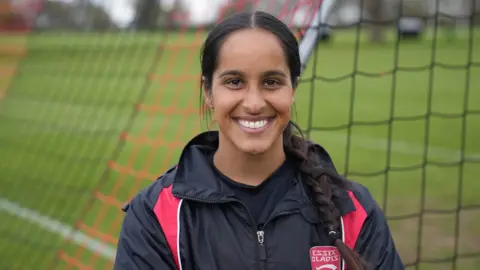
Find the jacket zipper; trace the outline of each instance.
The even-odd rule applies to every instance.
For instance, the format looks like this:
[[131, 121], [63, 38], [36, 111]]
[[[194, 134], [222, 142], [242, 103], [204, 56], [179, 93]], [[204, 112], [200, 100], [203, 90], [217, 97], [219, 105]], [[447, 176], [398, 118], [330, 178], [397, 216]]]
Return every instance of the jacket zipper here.
[[260, 228], [259, 226], [259, 230], [257, 232], [257, 237], [259, 245], [259, 250], [260, 250], [259, 254], [260, 264], [260, 269], [263, 270], [265, 269], [265, 263], [267, 258], [266, 255], [266, 249], [264, 243], [264, 233], [263, 228]]
[[276, 216], [271, 216], [265, 223], [258, 225], [257, 236], [259, 247], [259, 248], [260, 269], [263, 270], [265, 269], [265, 266], [267, 257], [265, 243], [264, 244], [265, 238], [265, 234], [264, 229], [269, 222], [274, 219], [283, 216], [293, 214], [299, 212], [299, 210], [290, 210], [292, 211], [287, 211], [281, 212], [275, 215]]
[[265, 266], [267, 258], [265, 243], [264, 244], [265, 238], [265, 234], [264, 229], [267, 224], [272, 220], [281, 216], [288, 215], [299, 212], [299, 210], [294, 210], [281, 212], [275, 215], [270, 217], [266, 222], [257, 226], [255, 221], [251, 213], [246, 205], [242, 202], [238, 200], [221, 200], [217, 201], [201, 200], [176, 194], [174, 195], [180, 198], [198, 202], [207, 203], [229, 203], [236, 202], [242, 205], [249, 216], [251, 221], [254, 226], [257, 238], [258, 245], [259, 249], [259, 264], [261, 270], [265, 270]]

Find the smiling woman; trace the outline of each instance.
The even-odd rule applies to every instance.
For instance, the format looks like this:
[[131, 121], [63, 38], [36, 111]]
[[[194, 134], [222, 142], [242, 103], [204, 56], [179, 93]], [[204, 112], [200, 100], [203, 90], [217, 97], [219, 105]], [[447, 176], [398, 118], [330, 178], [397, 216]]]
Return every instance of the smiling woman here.
[[366, 269], [382, 269], [397, 270], [404, 269], [382, 212], [366, 188], [359, 184], [345, 179], [337, 173], [328, 153], [319, 145], [292, 134], [296, 127], [290, 117], [301, 68], [301, 64], [297, 40], [287, 26], [272, 15], [262, 12], [236, 14], [219, 24], [208, 36], [202, 49], [202, 95], [207, 112], [217, 124], [219, 130], [199, 134], [185, 146], [178, 163], [164, 174], [153, 184], [138, 194], [125, 209], [127, 213], [122, 226], [114, 269], [274, 269], [278, 270], [337, 269], [361, 270]]

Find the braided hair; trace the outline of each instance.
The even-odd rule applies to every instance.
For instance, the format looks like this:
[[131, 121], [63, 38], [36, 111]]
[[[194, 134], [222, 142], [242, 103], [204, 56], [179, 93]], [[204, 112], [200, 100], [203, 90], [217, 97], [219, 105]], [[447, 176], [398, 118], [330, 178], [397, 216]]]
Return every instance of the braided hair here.
[[339, 195], [345, 187], [345, 180], [332, 169], [324, 166], [319, 162], [314, 152], [313, 145], [301, 137], [293, 134], [294, 129], [301, 133], [301, 131], [295, 123], [290, 122], [283, 134], [284, 148], [287, 154], [294, 158], [306, 184], [310, 187], [312, 194], [312, 200], [316, 207], [318, 215], [322, 218], [325, 232], [327, 232], [334, 246], [336, 246], [349, 268], [353, 270], [361, 270], [366, 268], [365, 264], [358, 255], [358, 254], [349, 248], [341, 239], [341, 218], [340, 213], [334, 202], [335, 197]]
[[[310, 187], [312, 195], [312, 202], [316, 207], [319, 216], [323, 221], [322, 229], [331, 237], [332, 243], [339, 251], [349, 270], [362, 270], [366, 268], [360, 257], [341, 240], [341, 218], [340, 213], [333, 201], [345, 186], [345, 180], [333, 170], [321, 165], [314, 154], [313, 145], [299, 136], [293, 134], [294, 129], [300, 130], [293, 122], [289, 122], [283, 133], [283, 143], [286, 154], [293, 158], [302, 174], [306, 185]], [[257, 11], [253, 13], [239, 13], [232, 16], [220, 23], [210, 32], [203, 45], [201, 53], [202, 85], [207, 92], [211, 94], [212, 77], [216, 68], [218, 53], [226, 37], [234, 31], [245, 29], [259, 28], [269, 31], [279, 39], [284, 50], [286, 59], [289, 66], [293, 86], [296, 87], [300, 73], [301, 67], [298, 43], [295, 36], [283, 22], [268, 13]], [[203, 92], [201, 90], [200, 97], [202, 103], [200, 107], [204, 114], [210, 113], [204, 105]]]

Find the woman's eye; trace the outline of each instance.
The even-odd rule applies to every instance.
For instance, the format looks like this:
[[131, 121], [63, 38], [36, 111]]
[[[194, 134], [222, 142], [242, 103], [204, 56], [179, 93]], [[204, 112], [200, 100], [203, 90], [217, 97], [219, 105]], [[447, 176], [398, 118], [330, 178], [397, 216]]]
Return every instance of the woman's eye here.
[[265, 80], [264, 84], [267, 86], [275, 86], [279, 84], [281, 84], [276, 80], [272, 79], [268, 79], [266, 80]]
[[232, 79], [234, 80], [230, 80], [229, 83], [229, 84], [233, 84], [233, 85], [237, 86], [241, 84], [241, 80], [237, 79]]
[[225, 81], [225, 85], [230, 88], [237, 89], [241, 87], [243, 83], [241, 79], [230, 79]]

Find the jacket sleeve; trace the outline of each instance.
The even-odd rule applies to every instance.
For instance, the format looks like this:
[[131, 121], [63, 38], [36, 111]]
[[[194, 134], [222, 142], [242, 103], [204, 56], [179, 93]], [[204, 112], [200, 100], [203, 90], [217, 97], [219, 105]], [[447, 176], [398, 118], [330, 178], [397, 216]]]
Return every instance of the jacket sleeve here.
[[153, 212], [153, 203], [149, 200], [148, 191], [144, 190], [135, 197], [126, 208], [126, 214], [124, 218], [118, 242], [114, 266], [115, 270], [157, 269], [162, 270], [172, 270], [176, 269], [173, 256], [169, 248], [163, 232]]
[[382, 270], [386, 269], [391, 270], [404, 270], [405, 267], [397, 251], [387, 222], [383, 213], [375, 201], [373, 210], [370, 212], [362, 228], [358, 239], [356, 243], [355, 249], [374, 270]]

